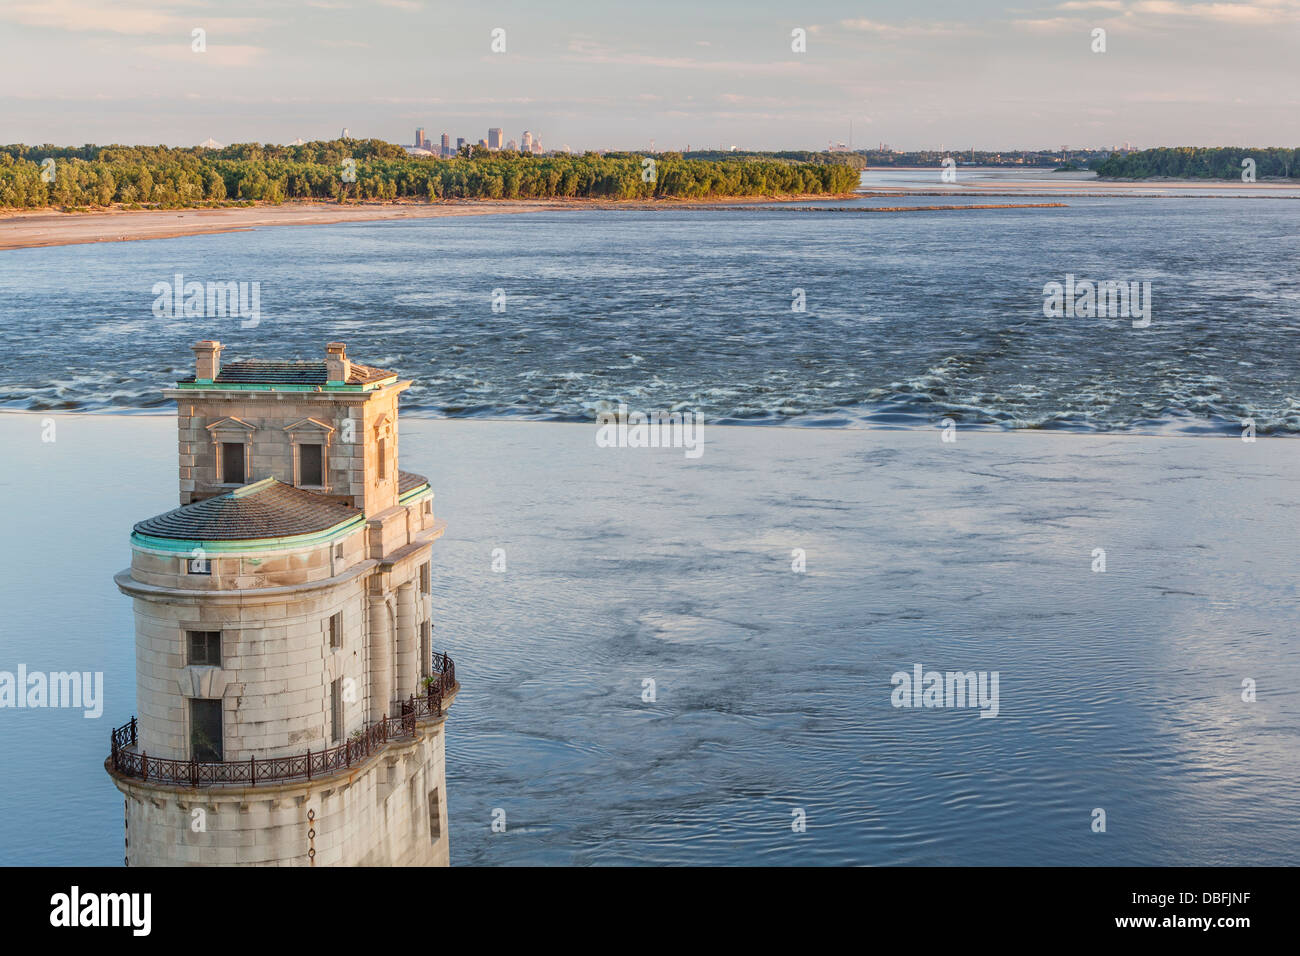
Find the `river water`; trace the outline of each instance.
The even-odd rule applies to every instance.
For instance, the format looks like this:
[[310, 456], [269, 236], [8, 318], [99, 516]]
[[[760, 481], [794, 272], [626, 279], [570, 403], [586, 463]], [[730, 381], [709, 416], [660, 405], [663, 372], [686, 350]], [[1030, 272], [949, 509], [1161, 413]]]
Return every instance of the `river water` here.
[[[250, 233], [11, 251], [0, 255], [0, 409], [129, 410], [160, 406], [159, 387], [191, 369], [190, 343], [211, 336], [229, 344], [226, 357], [320, 357], [326, 341], [345, 340], [354, 356], [414, 378], [405, 413], [435, 417], [506, 417], [582, 421], [624, 401], [632, 408], [698, 410], [710, 422], [848, 426], [919, 426], [951, 419], [965, 426], [1183, 433], [1233, 432], [1248, 418], [1265, 434], [1300, 431], [1300, 203], [1295, 190], [1111, 185], [1022, 171], [957, 172], [957, 184], [942, 184], [934, 172], [884, 170], [863, 176], [869, 187], [944, 192], [946, 196], [887, 196], [799, 206], [836, 209], [796, 213], [787, 208], [655, 211], [578, 211], [261, 229]], [[258, 315], [253, 319], [154, 316], [155, 286], [179, 275], [190, 281], [258, 283]], [[1124, 317], [1044, 316], [1045, 286], [1073, 281], [1136, 283], [1149, 290], [1149, 326]], [[1056, 201], [1064, 208], [861, 213], [855, 207]]]

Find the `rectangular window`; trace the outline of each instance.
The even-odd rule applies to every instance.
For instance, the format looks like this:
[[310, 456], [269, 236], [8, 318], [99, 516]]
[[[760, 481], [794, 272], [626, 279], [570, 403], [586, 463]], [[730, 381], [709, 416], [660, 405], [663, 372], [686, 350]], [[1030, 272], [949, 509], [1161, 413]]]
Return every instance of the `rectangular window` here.
[[189, 665], [221, 666], [221, 631], [187, 631], [189, 650]]
[[329, 623], [330, 648], [337, 649], [343, 647], [343, 641], [342, 612], [338, 612], [331, 616]]
[[222, 722], [222, 701], [218, 699], [196, 699], [190, 699], [191, 735], [192, 758], [199, 761], [222, 761], [224, 757]]
[[299, 460], [299, 484], [305, 486], [319, 487], [323, 486], [323, 461], [322, 452], [323, 446], [319, 444], [303, 444], [298, 446]]
[[430, 791], [428, 796], [430, 820], [430, 826], [431, 842], [436, 843], [441, 836], [440, 805], [439, 792], [436, 788]]
[[431, 567], [429, 561], [420, 566], [420, 591], [424, 594], [431, 594]]
[[377, 463], [378, 475], [378, 480], [385, 480], [387, 477], [387, 442], [386, 438], [380, 438], [377, 445], [378, 459]]
[[331, 742], [337, 743], [341, 740], [343, 727], [342, 701], [340, 687], [342, 679], [336, 679], [331, 682], [330, 693]]
[[222, 469], [222, 482], [226, 484], [245, 484], [245, 447], [243, 443], [229, 442], [222, 442], [221, 447]]
[[421, 659], [421, 677], [430, 677], [431, 669], [431, 622], [426, 620], [421, 625], [421, 647], [420, 651]]

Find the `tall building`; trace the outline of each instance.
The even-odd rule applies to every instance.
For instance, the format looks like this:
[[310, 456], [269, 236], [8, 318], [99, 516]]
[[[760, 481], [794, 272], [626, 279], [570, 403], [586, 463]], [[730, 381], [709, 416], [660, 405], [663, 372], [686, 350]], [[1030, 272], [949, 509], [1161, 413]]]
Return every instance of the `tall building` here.
[[456, 142], [457, 144], [456, 150], [458, 155], [463, 148], [464, 148], [466, 144], [466, 139], [458, 137]]
[[125, 799], [127, 865], [446, 865], [449, 859], [444, 746], [445, 713], [458, 689], [451, 660], [431, 650], [431, 544], [445, 528], [433, 515], [433, 492], [425, 478], [399, 469], [398, 399], [411, 383], [388, 371], [350, 361], [342, 343], [329, 343], [323, 361], [242, 361], [222, 366], [219, 341], [195, 344], [196, 372], [163, 393], [178, 402], [180, 507], [134, 525], [131, 564], [114, 582], [135, 604], [138, 717], [113, 732], [106, 768]]
[[425, 136], [425, 132], [424, 128], [416, 128], [414, 146], [421, 148], [428, 148], [428, 141]]
[[350, 130], [346, 127], [342, 129], [340, 139], [346, 139], [350, 138]]
[[503, 130], [500, 128], [489, 128], [487, 140], [487, 145], [489, 149], [498, 150], [502, 148], [503, 144]]
[[532, 153], [533, 138], [531, 132], [526, 130], [522, 133], [521, 142], [521, 150], [526, 153]]
[[441, 135], [440, 154], [443, 159], [448, 158], [450, 154], [450, 147], [449, 136], [445, 131]]

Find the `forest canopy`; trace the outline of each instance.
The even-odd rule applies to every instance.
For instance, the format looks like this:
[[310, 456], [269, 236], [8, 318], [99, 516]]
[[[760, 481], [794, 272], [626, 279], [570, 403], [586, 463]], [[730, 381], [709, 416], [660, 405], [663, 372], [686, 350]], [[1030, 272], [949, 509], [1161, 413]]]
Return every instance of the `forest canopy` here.
[[290, 146], [241, 144], [221, 148], [146, 146], [0, 146], [0, 208], [143, 206], [176, 208], [237, 202], [281, 202], [298, 199], [331, 200], [396, 200], [581, 198], [602, 199], [707, 198], [849, 193], [858, 185], [858, 173], [847, 165], [768, 159], [713, 161], [687, 159], [671, 152], [649, 156], [619, 153], [545, 156], [468, 148], [454, 159], [411, 156], [400, 146], [381, 141], [346, 139]]
[[1272, 177], [1295, 178], [1300, 175], [1300, 149], [1280, 148], [1212, 147], [1178, 147], [1151, 149], [1119, 155], [1115, 154], [1094, 167], [1099, 176], [1105, 178], [1144, 178], [1153, 177], [1239, 179], [1249, 167], [1243, 160], [1254, 160], [1254, 174], [1256, 178]]

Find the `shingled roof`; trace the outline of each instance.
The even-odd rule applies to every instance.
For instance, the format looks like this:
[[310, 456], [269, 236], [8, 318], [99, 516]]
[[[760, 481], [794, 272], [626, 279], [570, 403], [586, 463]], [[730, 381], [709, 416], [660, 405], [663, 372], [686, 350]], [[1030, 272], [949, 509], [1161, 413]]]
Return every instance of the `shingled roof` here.
[[398, 471], [398, 493], [399, 497], [412, 490], [428, 483], [428, 479], [424, 476], [410, 472]]
[[242, 540], [287, 537], [323, 531], [362, 515], [362, 510], [337, 502], [324, 495], [268, 478], [244, 486], [232, 492], [178, 508], [138, 523], [133, 527], [136, 533], [155, 537], [199, 541]]
[[[295, 362], [248, 360], [229, 363], [221, 366], [214, 380], [215, 385], [230, 384], [305, 385], [325, 386], [328, 380], [326, 361], [299, 361]], [[353, 362], [345, 385], [366, 385], [397, 376], [394, 372]], [[195, 382], [195, 376], [191, 375], [178, 380], [186, 383]]]

